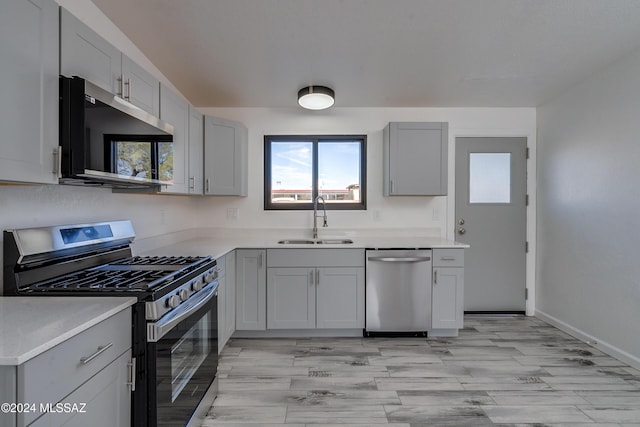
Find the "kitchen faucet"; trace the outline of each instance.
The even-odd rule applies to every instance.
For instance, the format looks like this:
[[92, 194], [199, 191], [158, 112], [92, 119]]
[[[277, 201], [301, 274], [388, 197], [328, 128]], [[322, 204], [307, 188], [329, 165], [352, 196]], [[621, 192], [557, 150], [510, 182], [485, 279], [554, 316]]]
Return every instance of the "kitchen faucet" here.
[[317, 215], [318, 201], [320, 200], [322, 201], [323, 213], [323, 227], [328, 227], [327, 221], [326, 208], [326, 202], [324, 198], [320, 195], [319, 195], [315, 198], [314, 203], [314, 216], [313, 235], [313, 239], [317, 239], [318, 237], [317, 224], [318, 213]]

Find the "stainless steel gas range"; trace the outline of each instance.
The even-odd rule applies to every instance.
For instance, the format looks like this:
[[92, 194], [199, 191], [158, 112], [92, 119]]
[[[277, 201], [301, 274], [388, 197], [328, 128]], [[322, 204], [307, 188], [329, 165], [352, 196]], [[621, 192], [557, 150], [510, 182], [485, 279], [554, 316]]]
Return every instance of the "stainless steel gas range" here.
[[150, 257], [132, 256], [131, 247], [135, 234], [130, 220], [24, 229], [4, 230], [4, 253], [3, 294], [26, 296], [136, 296], [139, 302], [134, 305], [132, 322], [135, 380], [132, 386], [132, 427], [183, 426], [197, 423], [211, 405], [217, 393], [217, 315], [217, 265], [211, 257]]

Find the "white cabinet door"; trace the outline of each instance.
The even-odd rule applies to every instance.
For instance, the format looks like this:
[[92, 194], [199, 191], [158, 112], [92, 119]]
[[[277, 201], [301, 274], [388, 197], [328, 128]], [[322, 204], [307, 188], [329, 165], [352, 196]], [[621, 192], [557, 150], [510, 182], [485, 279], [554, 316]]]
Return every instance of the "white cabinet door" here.
[[365, 268], [359, 267], [327, 268], [318, 268], [318, 281], [316, 286], [317, 296], [317, 328], [364, 328], [365, 324], [365, 298], [364, 294], [365, 288]]
[[189, 162], [188, 185], [188, 190], [189, 194], [198, 195], [202, 195], [204, 191], [204, 184], [203, 172], [204, 164], [203, 155], [204, 151], [203, 122], [203, 115], [191, 105], [189, 107]]
[[433, 272], [432, 303], [432, 329], [457, 329], [463, 327], [463, 301], [464, 279], [464, 268], [450, 268], [434, 267]]
[[[129, 371], [128, 364], [131, 358], [130, 349], [65, 398], [62, 401], [68, 403], [86, 404], [83, 412], [48, 412], [29, 426], [34, 427], [84, 427], [88, 426], [97, 427], [129, 426], [131, 421], [131, 394], [130, 387], [127, 383]], [[42, 402], [45, 404], [50, 403], [55, 406], [55, 402]]]
[[408, 122], [392, 122], [383, 130], [384, 140], [383, 146], [384, 158], [383, 174], [384, 178], [383, 192], [385, 196], [394, 195], [425, 195], [430, 196], [447, 194], [448, 123]]
[[225, 335], [227, 340], [231, 338], [236, 328], [236, 256], [235, 251], [228, 253], [225, 257], [225, 261], [226, 279], [225, 283], [227, 291], [225, 313], [226, 317], [225, 322], [226, 331]]
[[247, 162], [248, 137], [246, 127], [240, 123], [228, 120], [205, 116], [204, 121], [204, 151], [205, 195], [224, 195], [247, 196]]
[[124, 99], [155, 116], [159, 116], [160, 106], [159, 81], [155, 77], [122, 53], [114, 46], [95, 32], [65, 9], [61, 9], [60, 50], [60, 74], [68, 77], [79, 76], [91, 82], [107, 91]]
[[188, 148], [189, 114], [189, 104], [181, 97], [163, 85], [161, 85], [160, 108], [160, 119], [174, 126], [173, 145], [173, 185], [162, 186], [161, 193], [188, 194], [187, 176], [189, 167]]
[[266, 251], [261, 249], [257, 250], [253, 249], [237, 249], [236, 255], [236, 330], [266, 330]]
[[2, 138], [0, 145], [0, 181], [9, 181], [52, 184], [57, 182], [57, 176], [54, 172], [54, 151], [58, 145], [58, 121], [59, 85], [58, 54], [59, 50], [58, 35], [59, 24], [57, 3], [52, 0], [4, 0], [0, 17], [0, 55], [2, 62], [0, 69], [0, 91], [2, 95], [0, 103], [0, 134]]
[[78, 76], [83, 78], [111, 93], [121, 95], [122, 56], [120, 51], [100, 36], [65, 9], [61, 9], [60, 30], [60, 74], [69, 77]]
[[144, 69], [122, 53], [122, 65], [121, 88], [122, 97], [131, 103], [157, 117], [160, 115], [160, 86], [159, 81]]
[[267, 329], [306, 329], [315, 328], [316, 320], [316, 283], [318, 279], [317, 268], [269, 268], [267, 278]]

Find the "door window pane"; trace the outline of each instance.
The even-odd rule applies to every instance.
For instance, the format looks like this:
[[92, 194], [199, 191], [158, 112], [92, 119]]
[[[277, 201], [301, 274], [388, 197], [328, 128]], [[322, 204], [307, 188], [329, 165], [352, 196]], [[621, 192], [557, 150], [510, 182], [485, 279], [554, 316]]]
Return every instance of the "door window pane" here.
[[511, 153], [470, 153], [469, 162], [469, 203], [499, 203], [506, 204], [511, 202]]
[[310, 203], [312, 196], [312, 175], [313, 171], [312, 166], [313, 146], [312, 142], [271, 142], [271, 202], [275, 204], [280, 203]]
[[360, 202], [360, 176], [361, 142], [318, 142], [318, 194], [322, 196], [327, 203], [347, 203]]

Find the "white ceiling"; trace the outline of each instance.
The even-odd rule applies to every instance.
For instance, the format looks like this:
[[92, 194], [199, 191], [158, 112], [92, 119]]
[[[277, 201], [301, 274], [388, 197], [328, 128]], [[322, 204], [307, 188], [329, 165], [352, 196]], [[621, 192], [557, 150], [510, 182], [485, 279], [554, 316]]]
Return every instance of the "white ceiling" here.
[[534, 107], [549, 100], [557, 93], [640, 46], [640, 0], [92, 0], [96, 5], [124, 32], [194, 105], [201, 107], [288, 107], [296, 105], [297, 90], [308, 85], [327, 85], [336, 90], [336, 107]]

